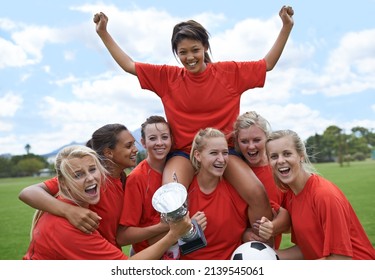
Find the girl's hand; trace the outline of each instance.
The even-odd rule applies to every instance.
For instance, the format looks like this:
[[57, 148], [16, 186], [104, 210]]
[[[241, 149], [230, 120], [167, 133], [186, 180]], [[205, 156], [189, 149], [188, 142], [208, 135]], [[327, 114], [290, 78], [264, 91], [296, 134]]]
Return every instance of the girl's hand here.
[[66, 209], [65, 214], [65, 218], [75, 227], [85, 233], [89, 234], [96, 230], [98, 228], [101, 218], [100, 216], [99, 216], [94, 212], [86, 208], [71, 206]]
[[267, 240], [269, 240], [274, 234], [274, 227], [272, 221], [271, 221], [265, 217], [262, 217], [262, 219], [253, 224], [253, 227], [259, 230], [259, 236]]
[[193, 225], [192, 224], [189, 215], [185, 215], [182, 219], [176, 222], [169, 222], [170, 228], [169, 234], [173, 235], [176, 241], [181, 237], [187, 233], [189, 232]]
[[288, 6], [283, 6], [280, 11], [279, 14], [279, 15], [283, 22], [283, 24], [289, 24], [293, 25], [294, 23], [293, 17], [292, 16], [294, 15], [294, 11], [292, 7]]
[[207, 225], [207, 217], [206, 217], [204, 212], [199, 211], [191, 218], [196, 220], [198, 225], [200, 226], [203, 231], [206, 229]]
[[96, 29], [97, 33], [100, 33], [102, 31], [106, 31], [108, 21], [108, 17], [103, 13], [101, 12], [95, 14], [93, 20], [96, 25]]

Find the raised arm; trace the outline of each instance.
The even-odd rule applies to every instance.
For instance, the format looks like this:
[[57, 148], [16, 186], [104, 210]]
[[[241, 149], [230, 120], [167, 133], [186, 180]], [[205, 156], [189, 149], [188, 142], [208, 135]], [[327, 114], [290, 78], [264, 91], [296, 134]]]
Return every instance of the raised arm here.
[[278, 61], [288, 40], [289, 36], [294, 24], [294, 21], [292, 17], [294, 13], [292, 7], [287, 6], [283, 6], [280, 11], [279, 14], [282, 20], [283, 25], [281, 30], [274, 44], [270, 50], [264, 58], [266, 62], [267, 71], [271, 71], [274, 67]]
[[48, 187], [43, 183], [38, 183], [27, 187], [22, 190], [19, 195], [19, 199], [29, 206], [52, 214], [58, 216], [66, 218], [71, 224], [82, 231], [86, 233], [90, 233], [95, 230], [98, 226], [99, 222], [101, 218], [94, 212], [86, 208], [71, 205], [57, 199], [50, 193]]
[[94, 19], [93, 20], [96, 25], [96, 31], [113, 58], [123, 70], [131, 74], [136, 75], [135, 64], [134, 62], [119, 46], [108, 32], [107, 29], [108, 17], [103, 13], [101, 12], [94, 15]]

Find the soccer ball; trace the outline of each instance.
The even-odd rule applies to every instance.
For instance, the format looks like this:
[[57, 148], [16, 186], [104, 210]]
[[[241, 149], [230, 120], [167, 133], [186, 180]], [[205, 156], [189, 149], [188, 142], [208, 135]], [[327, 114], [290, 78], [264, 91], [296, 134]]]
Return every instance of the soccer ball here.
[[250, 241], [252, 242], [248, 242], [244, 243], [237, 248], [233, 253], [231, 257], [231, 260], [279, 260], [279, 258], [276, 252], [268, 245], [264, 243], [257, 241]]

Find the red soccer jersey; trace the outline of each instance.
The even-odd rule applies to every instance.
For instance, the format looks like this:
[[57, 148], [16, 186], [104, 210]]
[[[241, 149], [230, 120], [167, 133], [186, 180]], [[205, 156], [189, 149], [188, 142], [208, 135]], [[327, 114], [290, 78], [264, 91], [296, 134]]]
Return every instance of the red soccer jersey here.
[[[102, 219], [100, 222], [98, 230], [108, 241], [120, 248], [116, 242], [116, 238], [117, 230], [120, 220], [120, 216], [122, 211], [124, 198], [124, 194], [123, 185], [120, 178], [114, 178], [108, 175], [105, 185], [101, 187], [100, 194], [100, 201], [95, 205], [90, 205], [90, 209], [98, 214]], [[52, 194], [56, 194], [58, 191], [58, 182], [57, 177], [51, 179], [44, 182]]]
[[226, 134], [230, 134], [233, 129], [233, 125], [240, 111], [240, 100], [242, 93], [249, 89], [257, 87], [263, 87], [266, 75], [266, 64], [264, 60], [253, 62], [228, 62], [208, 63], [204, 72], [197, 74], [192, 74], [184, 68], [174, 66], [162, 65], [155, 65], [140, 63], [136, 63], [136, 70], [139, 81], [142, 88], [150, 90], [154, 92], [160, 97], [163, 104], [166, 116], [172, 130], [175, 144], [175, 149], [184, 151], [190, 153], [191, 144], [196, 133], [202, 128], [211, 127], [219, 129]]
[[[36, 225], [33, 231], [32, 238], [27, 252], [23, 258], [25, 260], [122, 260], [127, 258], [120, 250], [106, 239], [97, 231], [95, 231], [91, 234], [84, 233], [74, 227], [64, 218], [47, 213], [43, 213]], [[65, 200], [58, 198], [67, 203], [72, 203]]]
[[191, 217], [198, 211], [203, 211], [207, 218], [207, 226], [204, 232], [207, 242], [207, 246], [185, 255], [181, 255], [181, 260], [229, 260], [233, 252], [238, 246], [242, 244], [242, 235], [246, 229], [248, 220], [247, 215], [247, 205], [231, 185], [224, 179], [221, 180], [214, 191], [210, 194], [206, 194], [201, 191], [198, 184], [197, 177], [195, 176], [192, 183], [189, 188], [188, 193], [188, 206]]
[[[279, 210], [281, 203], [282, 205], [283, 199], [285, 194], [278, 188], [274, 181], [272, 171], [272, 170], [269, 164], [265, 166], [257, 167], [251, 167], [251, 168], [255, 174], [262, 183], [264, 186], [270, 201], [271, 206], [276, 212]], [[281, 245], [282, 235], [280, 234], [274, 237], [274, 245], [275, 249], [279, 249], [280, 243]]]
[[[136, 166], [129, 175], [127, 179], [124, 201], [124, 205], [127, 205], [123, 209], [120, 221], [120, 224], [126, 226], [141, 227], [145, 227], [157, 224], [160, 222], [160, 214], [152, 207], [152, 198], [155, 192], [161, 185], [162, 179], [162, 175], [150, 167], [146, 159], [144, 160]], [[132, 246], [135, 252], [139, 252], [149, 246], [147, 240], [138, 243], [132, 244]]]
[[352, 207], [347, 199], [340, 189], [331, 182], [313, 173], [308, 180], [302, 191], [296, 195], [290, 190], [286, 193], [285, 208], [290, 212], [292, 223], [292, 241], [299, 246], [306, 260], [317, 259], [334, 254], [349, 256], [355, 259], [375, 259], [375, 251]]

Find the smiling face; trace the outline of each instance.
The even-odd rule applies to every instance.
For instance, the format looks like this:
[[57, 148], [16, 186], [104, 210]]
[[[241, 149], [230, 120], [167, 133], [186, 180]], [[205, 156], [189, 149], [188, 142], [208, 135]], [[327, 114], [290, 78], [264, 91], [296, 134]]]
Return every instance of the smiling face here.
[[228, 147], [226, 139], [223, 137], [210, 137], [212, 138], [207, 138], [204, 147], [200, 152], [197, 150], [193, 153], [197, 161], [200, 162], [200, 166], [199, 173], [208, 175], [212, 177], [218, 177], [222, 176], [228, 163], [229, 155]]
[[196, 74], [203, 72], [206, 68], [205, 57], [205, 53], [207, 49], [200, 41], [189, 39], [183, 39], [178, 43], [177, 48], [177, 53], [178, 57], [185, 68], [190, 72]]
[[169, 126], [165, 123], [154, 123], [150, 124], [147, 124], [144, 129], [145, 139], [141, 139], [143, 145], [146, 149], [149, 157], [151, 161], [165, 161], [166, 157], [170, 150], [172, 145], [172, 141]]
[[300, 184], [306, 173], [304, 170], [301, 163], [303, 160], [303, 156], [299, 155], [295, 147], [293, 140], [291, 136], [285, 136], [278, 139], [273, 140], [268, 142], [266, 146], [270, 164], [272, 168], [274, 174], [277, 178], [281, 182], [286, 185], [295, 190], [299, 189], [304, 186]]
[[72, 185], [64, 181], [63, 186], [75, 201], [75, 202], [84, 207], [88, 207], [88, 205], [98, 203], [100, 198], [100, 187], [102, 175], [100, 170], [97, 165], [97, 161], [91, 156], [86, 156], [79, 158], [73, 158], [69, 159], [67, 163], [69, 166], [68, 172]]
[[133, 167], [136, 165], [136, 157], [138, 150], [135, 144], [135, 140], [131, 133], [127, 130], [122, 130], [117, 136], [117, 141], [116, 145], [114, 149], [108, 149], [105, 155], [109, 158], [122, 170], [126, 168]]
[[266, 136], [263, 130], [254, 124], [247, 128], [239, 129], [237, 138], [239, 150], [248, 162], [251, 167], [258, 167], [267, 165], [268, 163], [265, 146], [266, 142]]

